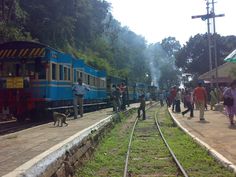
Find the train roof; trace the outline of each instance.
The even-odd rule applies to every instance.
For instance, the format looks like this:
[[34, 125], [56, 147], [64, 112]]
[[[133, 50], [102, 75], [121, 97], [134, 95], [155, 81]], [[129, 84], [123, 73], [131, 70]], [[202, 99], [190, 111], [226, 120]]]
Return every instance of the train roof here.
[[50, 50], [58, 53], [61, 55], [63, 55], [62, 59], [68, 60], [68, 56], [69, 57], [75, 61], [77, 62], [75, 63], [78, 67], [82, 67], [88, 72], [92, 74], [95, 74], [97, 71], [101, 77], [105, 76], [106, 72], [102, 70], [99, 70], [85, 63], [83, 59], [75, 57], [70, 54], [66, 53], [63, 52], [48, 46], [48, 45], [41, 43], [33, 41], [10, 41], [12, 42], [8, 42], [2, 43], [0, 45], [0, 60], [2, 59], [15, 58], [29, 58], [29, 57], [33, 58], [37, 58], [46, 56], [46, 52], [45, 49], [49, 49]]
[[45, 48], [56, 51], [56, 52], [63, 53], [53, 48], [41, 43], [32, 41], [10, 41], [12, 42], [7, 42], [0, 44], [0, 59], [5, 58], [9, 58], [26, 57], [24, 58], [30, 57], [34, 58], [41, 57], [45, 56]]

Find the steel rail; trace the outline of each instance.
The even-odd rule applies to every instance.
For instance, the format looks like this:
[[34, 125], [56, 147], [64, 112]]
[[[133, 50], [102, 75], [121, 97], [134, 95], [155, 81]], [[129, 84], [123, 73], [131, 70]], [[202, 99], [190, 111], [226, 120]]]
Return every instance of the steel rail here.
[[130, 137], [129, 144], [128, 145], [128, 149], [126, 155], [126, 159], [125, 164], [124, 173], [123, 177], [127, 177], [128, 165], [130, 151], [132, 139], [133, 139], [133, 135], [136, 125], [138, 121], [138, 117], [136, 117], [135, 123], [134, 123]]
[[[126, 155], [125, 165], [123, 177], [127, 177], [128, 167], [129, 156], [131, 147], [132, 140], [133, 138], [133, 134], [139, 118], [137, 117], [136, 117], [132, 130], [132, 132], [131, 132], [129, 141], [128, 148]], [[149, 106], [145, 111], [156, 105], [158, 103], [151, 105], [150, 104], [150, 108]]]
[[161, 136], [161, 137], [165, 144], [172, 156], [176, 164], [184, 176], [184, 177], [188, 177], [188, 175], [181, 164], [180, 163], [172, 150], [166, 140], [163, 134], [157, 119], [157, 110], [155, 113], [155, 119], [154, 117], [156, 125], [159, 132]]

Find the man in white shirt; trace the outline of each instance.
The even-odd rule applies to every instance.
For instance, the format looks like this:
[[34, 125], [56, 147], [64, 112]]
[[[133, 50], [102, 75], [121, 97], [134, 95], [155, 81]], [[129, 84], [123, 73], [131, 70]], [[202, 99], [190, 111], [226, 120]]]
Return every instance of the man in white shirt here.
[[79, 108], [80, 116], [83, 117], [83, 98], [86, 93], [86, 92], [90, 90], [88, 86], [82, 83], [82, 79], [79, 78], [78, 81], [79, 82], [72, 87], [73, 96], [73, 100], [74, 114], [74, 119], [77, 119], [78, 113], [78, 109], [77, 104], [79, 104]]

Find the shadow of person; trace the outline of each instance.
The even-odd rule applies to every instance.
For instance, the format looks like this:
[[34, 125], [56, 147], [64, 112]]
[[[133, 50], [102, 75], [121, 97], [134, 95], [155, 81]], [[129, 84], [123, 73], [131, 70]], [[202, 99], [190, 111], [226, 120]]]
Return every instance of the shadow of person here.
[[211, 123], [209, 121], [205, 120], [200, 120], [196, 122], [200, 123], [204, 123], [202, 124]]
[[233, 125], [229, 125], [228, 128], [231, 129], [236, 130], [236, 125], [235, 124]]

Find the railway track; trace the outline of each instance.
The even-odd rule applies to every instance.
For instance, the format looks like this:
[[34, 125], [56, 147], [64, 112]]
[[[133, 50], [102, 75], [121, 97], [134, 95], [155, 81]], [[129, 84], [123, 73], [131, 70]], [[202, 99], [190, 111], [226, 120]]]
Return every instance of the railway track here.
[[168, 144], [162, 132], [159, 124], [157, 119], [157, 115], [156, 106], [150, 108], [147, 114], [148, 115], [146, 120], [139, 120], [137, 117], [134, 123], [130, 137], [126, 158], [124, 172], [123, 177], [143, 176], [181, 176], [188, 177], [188, 176], [184, 169], [179, 162], [171, 149]]
[[12, 133], [23, 130], [28, 128], [32, 128], [32, 127], [47, 123], [48, 122], [43, 121], [45, 122], [41, 122], [31, 123], [33, 122], [20, 123], [16, 121], [11, 121], [13, 122], [4, 123], [0, 124], [0, 136]]

